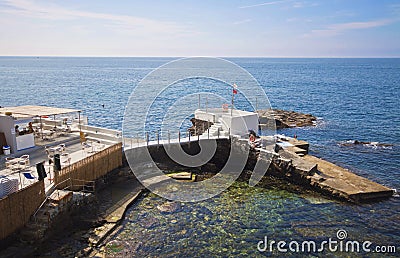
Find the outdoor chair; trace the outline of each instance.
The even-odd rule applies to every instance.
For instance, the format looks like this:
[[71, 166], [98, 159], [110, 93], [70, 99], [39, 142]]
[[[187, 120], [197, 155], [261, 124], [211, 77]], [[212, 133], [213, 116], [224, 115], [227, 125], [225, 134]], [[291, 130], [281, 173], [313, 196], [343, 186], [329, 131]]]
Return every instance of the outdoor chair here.
[[12, 170], [16, 169], [16, 165], [18, 165], [18, 164], [17, 160], [13, 157], [6, 157], [5, 161], [5, 165], [6, 169]]
[[71, 162], [71, 158], [69, 153], [63, 153], [60, 158], [62, 158], [62, 163], [66, 164], [67, 162], [69, 166]]
[[83, 151], [86, 151], [88, 149], [92, 149], [92, 145], [88, 143], [85, 141], [86, 142], [82, 142], [82, 147]]
[[58, 147], [60, 151], [61, 155], [66, 149], [66, 145], [64, 144], [60, 144]]
[[45, 149], [45, 150], [47, 154], [49, 159], [53, 159], [55, 154], [55, 150], [46, 146]]
[[25, 169], [25, 168], [30, 166], [30, 159], [29, 155], [25, 154], [26, 155], [22, 155], [20, 158], [19, 162], [20, 168]]
[[[37, 178], [34, 176], [29, 172], [24, 172], [22, 173], [24, 177], [24, 182], [26, 182], [26, 180], [34, 180]], [[25, 185], [25, 184], [26, 183], [22, 184]]]

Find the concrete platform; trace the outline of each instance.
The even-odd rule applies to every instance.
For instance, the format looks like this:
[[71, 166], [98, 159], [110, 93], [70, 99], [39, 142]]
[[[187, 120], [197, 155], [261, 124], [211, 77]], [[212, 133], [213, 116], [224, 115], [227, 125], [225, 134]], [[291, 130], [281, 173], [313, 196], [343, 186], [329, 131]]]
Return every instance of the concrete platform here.
[[323, 191], [329, 193], [334, 196], [357, 202], [366, 202], [384, 198], [388, 198], [393, 195], [393, 191], [389, 188], [357, 175], [341, 167], [329, 162], [310, 155], [306, 155], [302, 159], [309, 162], [317, 164], [317, 169], [321, 173], [310, 176], [311, 181], [311, 185], [318, 188]]
[[193, 178], [193, 174], [190, 172], [177, 172], [179, 173], [174, 173], [168, 174], [166, 175], [174, 179], [181, 180], [192, 180]]

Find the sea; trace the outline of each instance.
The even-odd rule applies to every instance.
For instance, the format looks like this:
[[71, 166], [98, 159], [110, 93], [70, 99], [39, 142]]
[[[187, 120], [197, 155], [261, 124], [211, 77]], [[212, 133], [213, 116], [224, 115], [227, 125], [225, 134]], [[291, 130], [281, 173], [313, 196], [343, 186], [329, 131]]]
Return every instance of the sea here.
[[[316, 257], [380, 256], [383, 249], [385, 256], [399, 257], [400, 249], [400, 197], [396, 196], [380, 202], [365, 204], [353, 204], [336, 201], [272, 177], [270, 182], [260, 187], [250, 187], [244, 182], [238, 182], [216, 197], [197, 203], [184, 203], [178, 211], [170, 214], [161, 214], [155, 207], [165, 202], [162, 198], [152, 194], [145, 195], [128, 210], [122, 226], [108, 244], [108, 251], [111, 256], [128, 255], [151, 257], [213, 257], [303, 256]], [[318, 118], [317, 125], [312, 127], [281, 129], [278, 133], [296, 137], [310, 142], [310, 153], [346, 168], [359, 175], [394, 189], [400, 190], [400, 58], [226, 58], [249, 72], [258, 82], [266, 94], [273, 108], [309, 113]], [[154, 57], [142, 58], [36, 57], [0, 57], [0, 106], [43, 105], [82, 109], [92, 125], [121, 130], [125, 107], [133, 90], [149, 72], [177, 58]], [[314, 241], [317, 245], [330, 239], [335, 240], [345, 246], [348, 241], [371, 242], [370, 251], [351, 252], [344, 248], [330, 249], [326, 247], [313, 251], [301, 250], [301, 242]], [[279, 241], [300, 243], [299, 250], [278, 250], [277, 245]], [[352, 145], [354, 140], [387, 144]], [[265, 242], [272, 243], [272, 249], [259, 250]], [[390, 252], [390, 246], [397, 247], [396, 253]]]

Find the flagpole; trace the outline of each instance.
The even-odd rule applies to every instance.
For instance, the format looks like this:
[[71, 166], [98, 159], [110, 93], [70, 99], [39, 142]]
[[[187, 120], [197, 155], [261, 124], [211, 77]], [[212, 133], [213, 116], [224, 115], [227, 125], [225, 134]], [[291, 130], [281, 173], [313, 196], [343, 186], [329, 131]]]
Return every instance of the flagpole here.
[[232, 95], [231, 106], [231, 116], [232, 116], [234, 105], [234, 95], [237, 94], [237, 87], [236, 83], [233, 83]]
[[232, 116], [233, 109], [234, 103], [234, 93], [232, 89], [232, 93], [231, 106], [231, 118]]

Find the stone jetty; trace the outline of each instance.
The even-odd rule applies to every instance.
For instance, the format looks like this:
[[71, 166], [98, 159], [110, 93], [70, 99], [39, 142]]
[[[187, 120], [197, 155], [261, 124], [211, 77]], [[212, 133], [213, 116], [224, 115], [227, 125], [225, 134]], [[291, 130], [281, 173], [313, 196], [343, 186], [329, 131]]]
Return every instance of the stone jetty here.
[[[297, 139], [286, 137], [286, 141], [291, 143], [292, 146], [284, 145], [284, 147], [277, 146], [276, 150], [278, 155], [273, 155], [271, 165], [267, 172], [267, 174], [277, 177], [283, 178], [293, 183], [304, 187], [313, 189], [326, 195], [337, 199], [344, 200], [356, 203], [361, 203], [373, 201], [391, 197], [394, 192], [389, 188], [357, 175], [348, 170], [327, 161], [308, 154], [308, 144], [304, 141], [298, 141]], [[253, 149], [249, 160], [254, 163], [260, 159], [265, 159], [266, 155], [260, 155], [261, 149]]]

